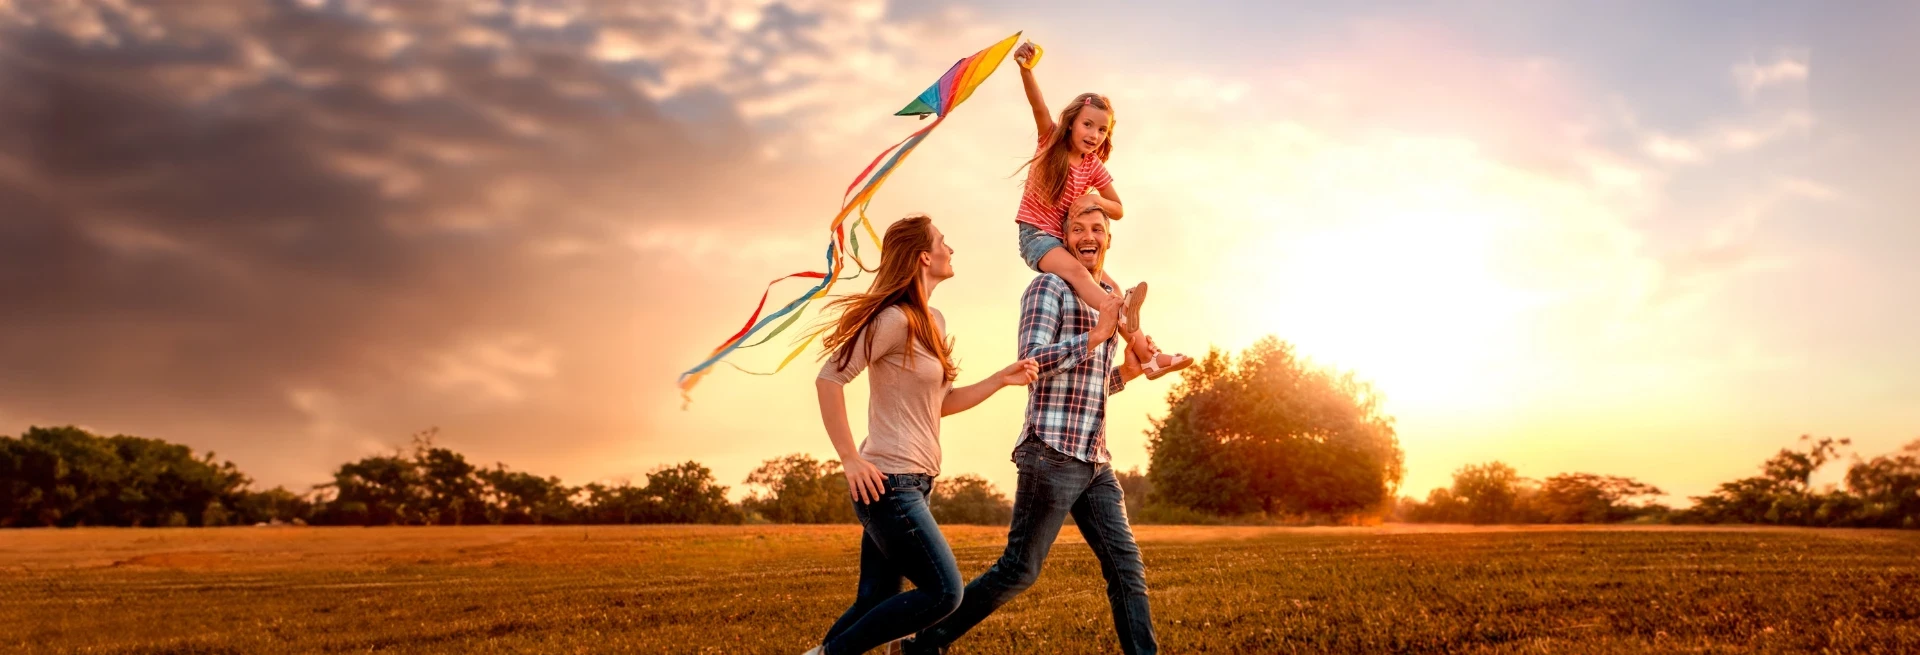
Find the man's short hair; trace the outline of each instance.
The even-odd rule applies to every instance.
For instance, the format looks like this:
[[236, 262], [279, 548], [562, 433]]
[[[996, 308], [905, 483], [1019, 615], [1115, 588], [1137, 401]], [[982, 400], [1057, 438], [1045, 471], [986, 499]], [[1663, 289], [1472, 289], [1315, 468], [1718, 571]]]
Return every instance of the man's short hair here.
[[1097, 212], [1102, 214], [1103, 218], [1107, 218], [1110, 220], [1111, 217], [1106, 214], [1105, 210], [1095, 203], [1082, 210], [1079, 215], [1085, 215], [1085, 214]]

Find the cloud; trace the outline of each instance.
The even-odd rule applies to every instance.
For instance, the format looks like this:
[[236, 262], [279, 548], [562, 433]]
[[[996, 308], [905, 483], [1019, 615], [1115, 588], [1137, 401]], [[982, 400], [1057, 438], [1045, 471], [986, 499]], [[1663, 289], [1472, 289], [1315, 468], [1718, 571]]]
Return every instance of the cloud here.
[[1700, 147], [1688, 141], [1663, 135], [1653, 135], [1646, 139], [1644, 147], [1647, 154], [1659, 160], [1676, 163], [1696, 163], [1701, 161], [1704, 157]]
[[1648, 132], [1642, 141], [1642, 151], [1657, 161], [1667, 164], [1702, 164], [1714, 158], [1756, 150], [1797, 137], [1803, 139], [1811, 135], [1815, 121], [1808, 111], [1795, 109], [1778, 112], [1770, 116], [1740, 119], [1727, 119], [1705, 128], [1693, 137], [1683, 138], [1657, 132]]
[[[317, 481], [319, 466], [436, 423], [450, 438], [511, 461], [528, 434], [561, 433], [572, 438], [523, 465], [560, 462], [577, 449], [626, 440], [648, 429], [631, 400], [658, 385], [664, 399], [677, 364], [642, 348], [670, 348], [685, 325], [635, 338], [657, 307], [689, 303], [715, 275], [694, 279], [657, 271], [666, 251], [632, 247], [636, 234], [681, 236], [724, 254], [756, 247], [739, 229], [796, 198], [796, 189], [832, 188], [800, 157], [770, 165], [761, 155], [783, 132], [748, 123], [786, 120], [836, 100], [808, 95], [803, 70], [816, 66], [843, 80], [894, 66], [885, 44], [851, 50], [858, 71], [823, 65], [879, 20], [873, 3], [741, 3], [722, 10], [702, 3], [475, 3], [285, 2], [237, 0], [223, 3], [0, 3], [0, 207], [0, 285], [8, 289], [8, 311], [0, 315], [0, 392], [16, 415], [59, 417], [216, 448], [270, 483]], [[715, 27], [764, 63], [743, 67], [702, 40]], [[304, 458], [284, 456], [302, 438], [332, 444]], [[890, 42], [907, 43], [926, 27], [889, 27]]]
[[1814, 200], [1828, 200], [1840, 198], [1841, 194], [1831, 186], [1815, 181], [1797, 177], [1788, 177], [1780, 181], [1782, 190], [1793, 195]]
[[1776, 86], [1799, 85], [1808, 79], [1810, 68], [1809, 52], [1803, 50], [1788, 50], [1780, 53], [1771, 62], [1763, 63], [1751, 60], [1737, 64], [1731, 69], [1734, 79], [1744, 98], [1751, 99], [1767, 88]]
[[1811, 114], [1805, 111], [1794, 110], [1782, 113], [1769, 119], [1743, 125], [1727, 125], [1715, 130], [1714, 140], [1717, 146], [1725, 151], [1738, 152], [1752, 150], [1788, 137], [1809, 135], [1815, 121]]
[[[1757, 150], [1793, 137], [1805, 138], [1811, 135], [1816, 120], [1802, 95], [1758, 105], [1741, 115], [1717, 117], [1685, 137], [1644, 127], [1620, 98], [1613, 101], [1625, 127], [1638, 134], [1640, 152], [1662, 164], [1699, 165], [1723, 156]], [[1807, 78], [1808, 58], [1805, 50], [1785, 50], [1775, 61], [1765, 64], [1747, 62], [1733, 66], [1733, 73], [1743, 99], [1752, 105], [1760, 91], [1767, 88], [1802, 84]]]
[[526, 400], [526, 385], [551, 378], [556, 375], [557, 352], [555, 348], [526, 335], [508, 335], [489, 339], [473, 339], [458, 347], [436, 355], [434, 365], [424, 373], [424, 381], [441, 390], [477, 392], [491, 399], [512, 402]]

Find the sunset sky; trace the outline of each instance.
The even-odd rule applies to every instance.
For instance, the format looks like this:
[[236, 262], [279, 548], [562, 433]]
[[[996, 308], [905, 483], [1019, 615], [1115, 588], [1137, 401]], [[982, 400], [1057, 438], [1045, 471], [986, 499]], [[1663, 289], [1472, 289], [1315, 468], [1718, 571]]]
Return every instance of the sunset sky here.
[[[1405, 495], [1422, 496], [1464, 464], [1502, 459], [1530, 478], [1575, 471], [1634, 476], [1682, 498], [1743, 475], [1802, 433], [1850, 438], [1868, 456], [1920, 437], [1920, 41], [1918, 3], [1325, 3], [702, 2], [0, 1], [0, 433], [63, 424], [166, 439], [217, 452], [268, 486], [319, 484], [339, 462], [391, 449], [428, 425], [469, 458], [582, 482], [634, 478], [661, 464], [697, 459], [735, 489], [759, 461], [794, 451], [833, 457], [814, 402], [812, 356], [771, 378], [717, 371], [683, 411], [674, 379], [743, 322], [768, 279], [817, 267], [840, 192], [874, 154], [924, 124], [892, 115], [958, 59], [1018, 30], [1047, 48], [1037, 74], [1053, 108], [1081, 91], [1103, 92], [1117, 107], [1111, 170], [1126, 207], [1108, 263], [1117, 279], [1154, 285], [1143, 321], [1162, 346], [1197, 354], [1277, 335], [1320, 364], [1353, 371], [1383, 392], [1406, 453]], [[933, 296], [957, 342], [963, 384], [1011, 362], [1019, 294], [1032, 274], [1019, 261], [1012, 219], [1034, 134], [1011, 60], [905, 162], [871, 206], [875, 224], [925, 211], [947, 235], [959, 274]], [[943, 424], [947, 474], [980, 472], [1009, 492], [1024, 392], [1010, 391]], [[1118, 468], [1145, 467], [1147, 418], [1163, 412], [1171, 380], [1137, 381], [1111, 402], [1109, 440]], [[737, 364], [766, 371], [785, 351], [745, 351]], [[864, 382], [849, 391], [856, 434], [864, 434]]]

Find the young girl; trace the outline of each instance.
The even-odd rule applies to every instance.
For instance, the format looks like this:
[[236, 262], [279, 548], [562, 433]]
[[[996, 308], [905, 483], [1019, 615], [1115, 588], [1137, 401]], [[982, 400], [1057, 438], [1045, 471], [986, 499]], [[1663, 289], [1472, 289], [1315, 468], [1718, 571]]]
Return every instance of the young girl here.
[[[1017, 217], [1021, 254], [1028, 266], [1036, 271], [1057, 275], [1067, 281], [1081, 301], [1098, 307], [1111, 292], [1099, 285], [1103, 282], [1113, 289], [1121, 288], [1103, 267], [1098, 281], [1067, 249], [1062, 230], [1068, 218], [1096, 209], [1115, 221], [1122, 218], [1125, 212], [1104, 164], [1112, 150], [1113, 109], [1107, 97], [1092, 93], [1079, 94], [1060, 114], [1057, 124], [1050, 115], [1032, 70], [1035, 53], [1032, 43], [1023, 43], [1015, 52], [1039, 137], [1036, 154], [1023, 166], [1029, 171]], [[1143, 281], [1125, 293], [1126, 305], [1121, 332], [1150, 380], [1192, 365], [1193, 360], [1185, 355], [1160, 353], [1141, 331], [1139, 313], [1148, 288]]]

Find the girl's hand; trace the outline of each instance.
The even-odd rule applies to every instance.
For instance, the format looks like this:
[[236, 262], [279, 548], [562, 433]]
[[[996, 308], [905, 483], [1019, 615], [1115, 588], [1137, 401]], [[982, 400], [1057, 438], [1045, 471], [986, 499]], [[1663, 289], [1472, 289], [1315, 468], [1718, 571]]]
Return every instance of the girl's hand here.
[[1099, 195], [1088, 193], [1074, 200], [1070, 207], [1067, 215], [1069, 222], [1072, 218], [1080, 216], [1090, 208], [1098, 206]]
[[885, 475], [859, 455], [855, 454], [844, 459], [842, 463], [844, 475], [847, 481], [851, 495], [857, 502], [868, 504], [878, 500], [885, 492]]
[[1035, 359], [1022, 359], [1001, 370], [996, 376], [997, 380], [1004, 386], [1024, 386], [1036, 380], [1038, 375], [1038, 367]]
[[1030, 41], [1021, 43], [1013, 53], [1016, 62], [1024, 68], [1031, 68], [1030, 62], [1034, 52], [1034, 47]]

